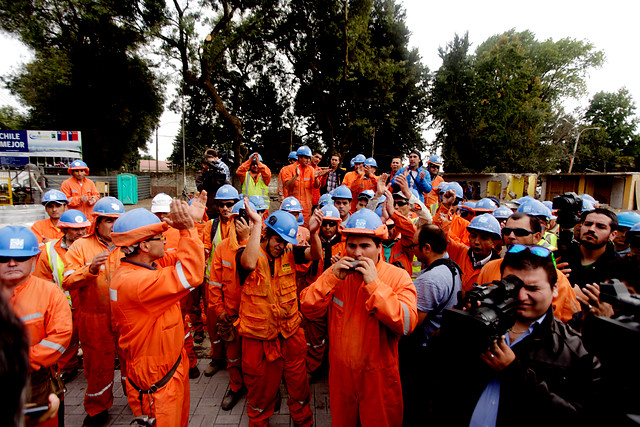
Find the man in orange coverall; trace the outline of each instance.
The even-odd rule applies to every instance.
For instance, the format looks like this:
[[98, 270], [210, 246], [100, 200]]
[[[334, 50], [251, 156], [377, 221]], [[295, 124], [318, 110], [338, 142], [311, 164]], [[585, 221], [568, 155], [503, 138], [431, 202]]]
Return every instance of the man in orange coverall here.
[[89, 169], [86, 163], [80, 160], [76, 160], [71, 163], [67, 173], [73, 175], [61, 184], [61, 190], [69, 200], [69, 207], [80, 210], [88, 217], [92, 214], [92, 208], [99, 199], [100, 195], [93, 181], [86, 177], [89, 173]]
[[[8, 300], [9, 304], [28, 330], [29, 344], [30, 383], [31, 389], [29, 403], [34, 403], [39, 406], [49, 406], [53, 414], [44, 414], [50, 416], [55, 414], [54, 407], [58, 400], [50, 394], [63, 395], [61, 384], [53, 367], [64, 352], [71, 338], [72, 328], [71, 310], [63, 293], [55, 284], [36, 277], [31, 274], [36, 261], [36, 257], [40, 251], [36, 237], [29, 229], [21, 226], [8, 226], [0, 230], [0, 290]], [[58, 418], [54, 416], [39, 425], [46, 426], [58, 426]], [[64, 406], [60, 404], [59, 414], [63, 420]], [[27, 425], [36, 425], [36, 420], [28, 420]]]
[[[536, 217], [523, 213], [515, 213], [508, 218], [505, 226], [502, 230], [504, 244], [508, 248], [515, 244], [520, 244], [529, 246], [534, 245], [541, 240], [542, 232], [542, 228], [540, 222]], [[573, 316], [573, 314], [581, 310], [576, 294], [566, 275], [559, 270], [557, 270], [558, 278], [556, 286], [557, 294], [553, 299], [552, 306], [555, 317], [565, 322], [569, 321]], [[503, 258], [488, 262], [481, 270], [477, 282], [480, 284], [488, 283], [497, 280], [501, 280], [502, 276], [500, 270]]]
[[381, 259], [382, 239], [386, 238], [387, 228], [372, 210], [362, 209], [352, 215], [342, 231], [346, 239], [346, 255], [325, 271], [316, 282], [302, 291], [300, 298], [302, 313], [310, 320], [321, 319], [328, 311], [329, 343], [329, 383], [332, 426], [402, 426], [403, 402], [398, 366], [398, 342], [400, 337], [409, 334], [417, 325], [417, 301], [416, 290], [409, 274], [404, 269], [388, 264]]
[[[55, 283], [62, 289], [63, 276], [67, 251], [72, 244], [87, 233], [88, 228], [91, 224], [81, 212], [71, 208], [62, 214], [58, 222], [58, 227], [64, 232], [64, 236], [60, 239], [47, 242], [42, 248], [42, 252], [37, 262], [33, 275]], [[79, 347], [77, 310], [74, 310], [72, 305], [72, 312], [74, 323], [71, 341], [62, 357], [58, 360], [58, 368], [61, 378], [65, 383], [71, 380], [77, 375], [80, 364], [77, 355]], [[67, 298], [78, 307], [77, 291], [73, 291]]]
[[36, 236], [41, 246], [48, 241], [52, 240], [59, 239], [64, 235], [57, 225], [60, 217], [67, 208], [68, 200], [66, 196], [61, 191], [53, 189], [46, 192], [43, 196], [42, 203], [49, 218], [37, 221], [32, 225], [31, 230]]
[[[128, 402], [135, 416], [145, 415], [156, 419], [158, 427], [188, 426], [190, 396], [187, 353], [184, 347], [184, 326], [179, 301], [189, 292], [202, 283], [204, 276], [204, 248], [195, 226], [194, 219], [201, 220], [206, 208], [206, 192], [202, 191], [202, 197], [196, 197], [189, 207], [184, 201], [174, 200], [171, 204], [170, 220], [160, 221], [154, 214], [143, 208], [134, 209], [121, 216], [114, 224], [112, 238], [126, 255], [111, 283], [109, 291], [114, 322], [119, 338], [119, 345], [127, 365], [127, 392]], [[168, 228], [167, 222], [181, 231], [177, 250], [165, 257], [163, 232]], [[160, 266], [153, 261], [163, 262]]]
[[[236, 253], [240, 247], [246, 245], [250, 230], [250, 226], [240, 214], [240, 209], [244, 210], [244, 201], [239, 201], [233, 206], [231, 214], [234, 222], [234, 227], [230, 230], [229, 235], [216, 246], [213, 254], [212, 263], [207, 289], [207, 298], [208, 310], [213, 310], [219, 324], [230, 328], [239, 317], [240, 295], [240, 286], [238, 279], [236, 265]], [[240, 336], [236, 335], [232, 341], [226, 340], [224, 349], [226, 354], [226, 360], [230, 378], [229, 387], [220, 405], [223, 410], [231, 410], [244, 393], [241, 366], [241, 354], [242, 344]], [[255, 205], [249, 201], [250, 208], [255, 211]], [[223, 338], [219, 334], [219, 339]]]
[[342, 184], [348, 187], [352, 193], [351, 209], [351, 213], [355, 212], [357, 207], [358, 197], [360, 193], [366, 190], [376, 190], [377, 182], [377, 177], [373, 174], [371, 166], [365, 166], [364, 164], [366, 159], [363, 154], [359, 154], [354, 158], [355, 170], [346, 173]]
[[247, 213], [252, 223], [250, 236], [246, 248], [240, 248], [236, 256], [241, 294], [239, 333], [242, 337], [242, 369], [247, 390], [247, 413], [250, 419], [249, 426], [268, 426], [269, 418], [273, 414], [280, 383], [283, 377], [289, 394], [288, 406], [292, 418], [296, 426], [310, 426], [314, 423], [310, 403], [310, 390], [306, 372], [305, 358], [307, 349], [304, 332], [300, 326], [302, 317], [298, 309], [296, 266], [319, 258], [322, 250], [318, 232], [323, 213], [317, 209], [309, 220], [311, 236], [311, 246], [297, 246], [297, 222], [294, 216], [287, 212], [279, 210], [271, 214], [266, 221], [267, 230], [263, 238], [261, 217], [249, 207]]
[[303, 209], [304, 224], [308, 224], [311, 216], [312, 206], [313, 187], [319, 187], [321, 182], [317, 178], [315, 168], [310, 164], [312, 153], [308, 146], [301, 146], [297, 151], [298, 161], [283, 168], [281, 172], [284, 190], [284, 197], [294, 196], [302, 205]]
[[[111, 312], [109, 301], [109, 284], [120, 262], [121, 252], [111, 241], [111, 233], [114, 221], [126, 211], [118, 198], [106, 197], [99, 200], [94, 206], [93, 213], [94, 222], [89, 235], [77, 240], [67, 252], [63, 288], [68, 291], [77, 290], [78, 300], [78, 331], [83, 350], [84, 373], [87, 380], [87, 387], [84, 400], [84, 405], [87, 415], [84, 425], [102, 425], [108, 421], [108, 410], [113, 404], [113, 387], [116, 351], [116, 337], [112, 329]], [[126, 378], [123, 361], [120, 359], [122, 377]]]

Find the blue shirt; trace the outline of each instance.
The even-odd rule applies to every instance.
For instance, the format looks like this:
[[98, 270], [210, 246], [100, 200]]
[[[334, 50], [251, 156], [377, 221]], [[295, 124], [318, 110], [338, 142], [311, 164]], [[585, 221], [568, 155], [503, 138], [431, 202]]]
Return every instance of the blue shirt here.
[[[495, 427], [497, 419], [500, 395], [500, 382], [496, 377], [489, 382], [478, 400], [470, 421], [470, 427]], [[512, 344], [508, 333], [505, 334], [505, 340], [508, 346], [512, 347], [526, 337], [531, 334], [536, 324], [540, 324], [546, 316], [546, 313], [531, 324], [529, 328]]]

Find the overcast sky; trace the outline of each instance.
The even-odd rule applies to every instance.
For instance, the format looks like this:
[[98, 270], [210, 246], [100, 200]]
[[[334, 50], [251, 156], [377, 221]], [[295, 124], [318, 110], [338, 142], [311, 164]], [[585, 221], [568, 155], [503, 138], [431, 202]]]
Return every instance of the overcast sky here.
[[[412, 33], [410, 45], [419, 49], [423, 62], [434, 72], [442, 64], [438, 54], [438, 47], [444, 47], [457, 34], [462, 35], [468, 31], [473, 50], [489, 37], [514, 28], [518, 31], [531, 30], [539, 40], [551, 39], [556, 40], [567, 37], [592, 42], [596, 48], [605, 52], [606, 62], [602, 68], [591, 71], [588, 78], [588, 94], [578, 101], [566, 103], [568, 109], [587, 105], [589, 98], [599, 91], [614, 92], [624, 86], [629, 90], [637, 104], [640, 99], [640, 89], [637, 29], [635, 30], [640, 14], [640, 1], [632, 0], [585, 1], [563, 0], [511, 1], [501, 0], [466, 0], [446, 1], [400, 0], [406, 9], [407, 25]], [[0, 74], [4, 75], [18, 64], [29, 59], [30, 55], [19, 43], [6, 37], [0, 38], [0, 50], [2, 57], [0, 64]], [[160, 160], [171, 154], [172, 140], [179, 127], [179, 117], [167, 112], [161, 119], [160, 138]], [[0, 92], [0, 105], [18, 105], [3, 88]], [[155, 144], [150, 144], [150, 150], [155, 156]], [[426, 134], [427, 140], [431, 138], [431, 134]]]

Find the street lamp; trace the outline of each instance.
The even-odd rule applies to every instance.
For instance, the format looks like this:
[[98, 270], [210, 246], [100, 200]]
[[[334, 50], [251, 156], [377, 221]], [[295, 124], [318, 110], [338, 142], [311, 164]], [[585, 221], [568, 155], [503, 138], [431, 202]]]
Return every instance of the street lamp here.
[[571, 157], [570, 165], [568, 173], [571, 173], [573, 167], [577, 149], [579, 141], [580, 135], [584, 132], [588, 130], [597, 130], [602, 129], [599, 127], [590, 127], [582, 129], [578, 132], [574, 146], [573, 151], [573, 153]]

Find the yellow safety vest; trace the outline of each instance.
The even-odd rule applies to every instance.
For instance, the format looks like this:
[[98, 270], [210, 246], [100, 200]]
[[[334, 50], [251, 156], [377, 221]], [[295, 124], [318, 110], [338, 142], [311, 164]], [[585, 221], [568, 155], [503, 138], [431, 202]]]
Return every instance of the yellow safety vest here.
[[207, 281], [210, 276], [210, 273], [215, 249], [222, 240], [221, 231], [220, 221], [218, 220], [217, 228], [215, 233], [212, 239], [212, 248], [209, 255], [208, 259], [206, 260], [205, 273], [205, 278]]
[[266, 204], [269, 204], [270, 201], [268, 192], [269, 188], [267, 184], [263, 181], [261, 174], [258, 174], [258, 179], [257, 184], [254, 180], [249, 171], [248, 171], [245, 176], [243, 187], [243, 194], [247, 197], [256, 195], [260, 196], [264, 199]]
[[[45, 244], [50, 268], [52, 272], [53, 280], [58, 286], [62, 289], [61, 285], [63, 280], [64, 268], [64, 263], [63, 261], [56, 251], [54, 247], [58, 240], [53, 240], [55, 241], [50, 241]], [[68, 291], [64, 291], [70, 305], [72, 304], [70, 294]]]

